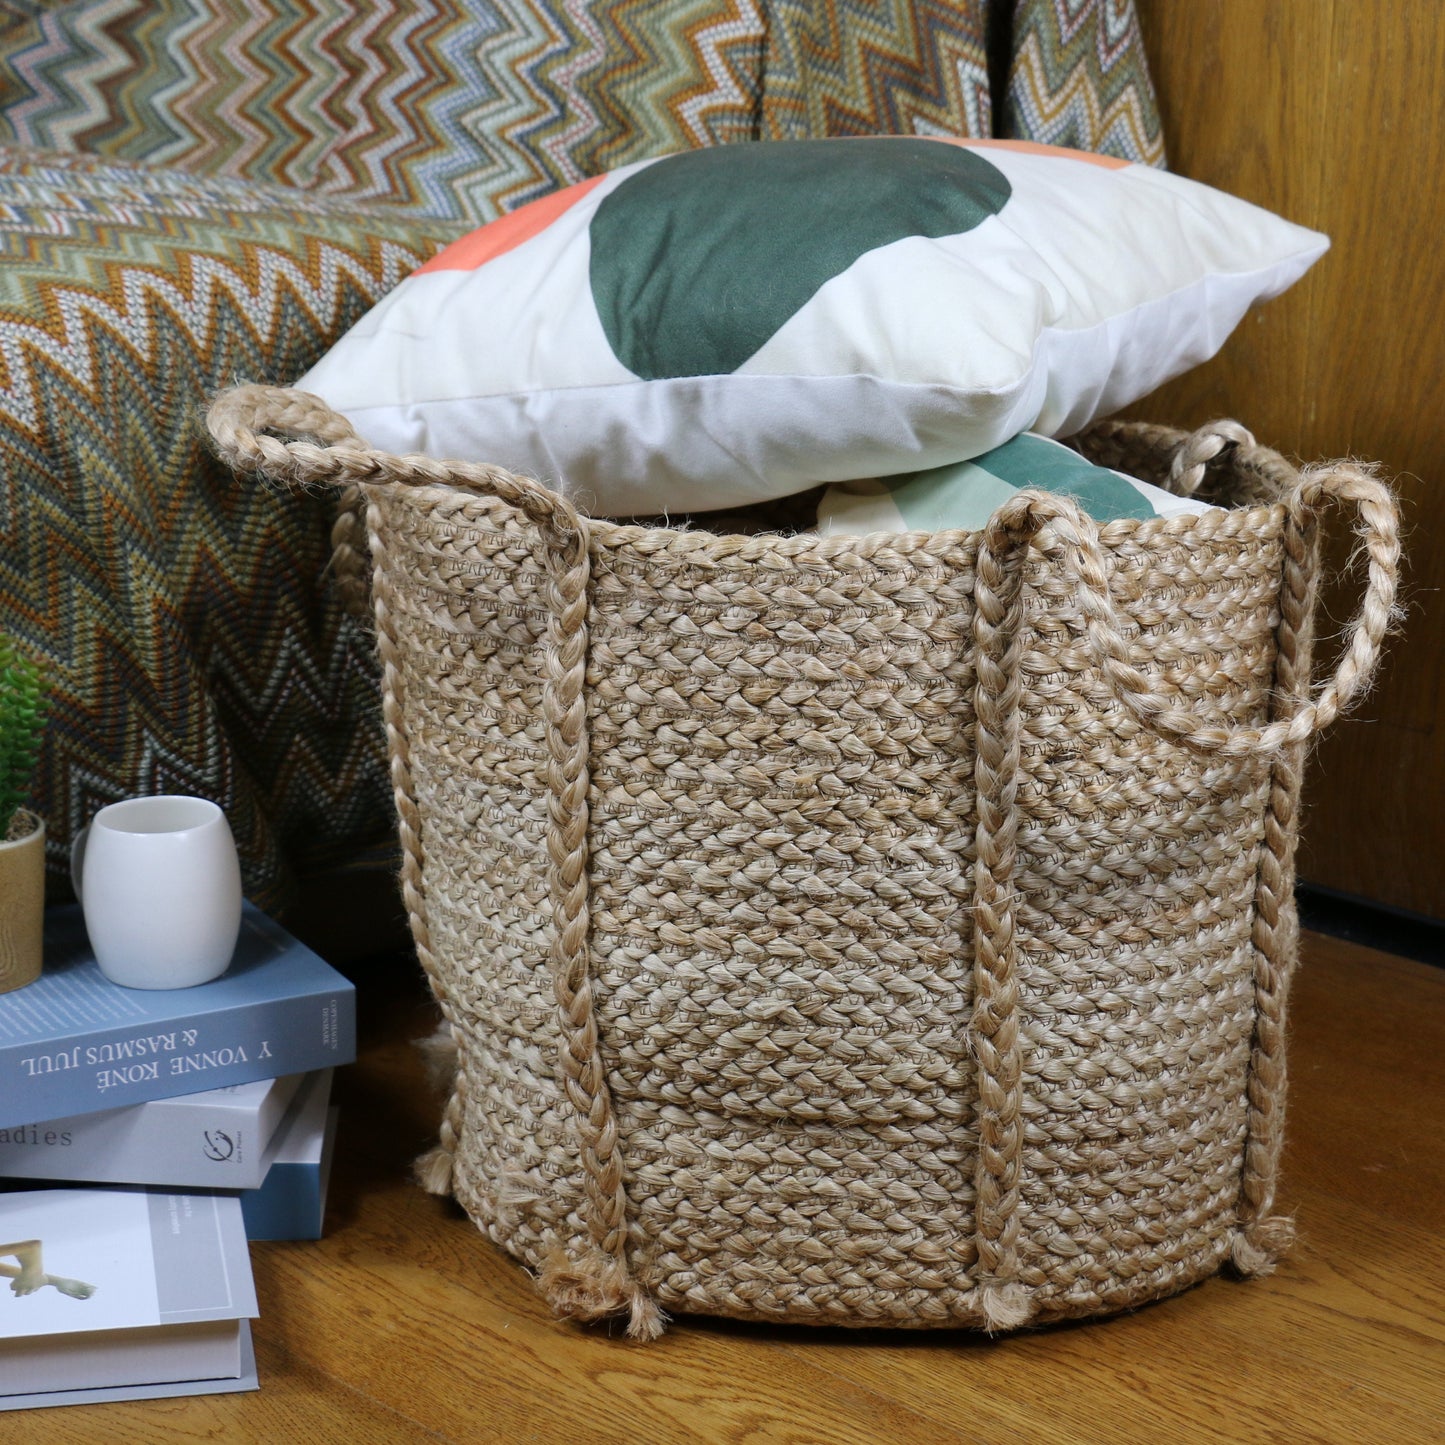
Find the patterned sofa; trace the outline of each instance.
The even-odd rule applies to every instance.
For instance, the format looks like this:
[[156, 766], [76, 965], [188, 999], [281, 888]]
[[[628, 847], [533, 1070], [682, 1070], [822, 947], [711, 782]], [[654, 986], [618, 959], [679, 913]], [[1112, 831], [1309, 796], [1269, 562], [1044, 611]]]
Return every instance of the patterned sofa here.
[[180, 791], [209, 796], [226, 808], [239, 840], [247, 896], [286, 917], [316, 878], [391, 865], [393, 822], [371, 641], [327, 580], [333, 510], [326, 498], [281, 495], [239, 483], [206, 452], [197, 419], [207, 395], [237, 379], [291, 382], [403, 275], [465, 229], [601, 169], [685, 146], [872, 132], [1006, 134], [1163, 162], [1160, 132], [1131, 0], [543, 0], [13, 0], [0, 17], [0, 625], [48, 663], [53, 700], [34, 801], [48, 823], [52, 898], [66, 895], [69, 840], [100, 805], [137, 792]]

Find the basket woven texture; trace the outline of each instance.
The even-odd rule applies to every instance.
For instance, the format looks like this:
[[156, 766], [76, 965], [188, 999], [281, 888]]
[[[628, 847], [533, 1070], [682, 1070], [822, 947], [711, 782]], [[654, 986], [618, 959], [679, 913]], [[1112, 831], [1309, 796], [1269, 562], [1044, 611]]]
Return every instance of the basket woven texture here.
[[[1119, 1310], [1180, 1289], [1230, 1262], [1245, 1274], [1267, 1272], [1291, 1233], [1275, 1207], [1285, 1076], [1284, 1013], [1297, 942], [1291, 887], [1304, 746], [1366, 682], [1391, 619], [1399, 545], [1392, 493], [1367, 470], [1346, 464], [1300, 472], [1228, 422], [1196, 434], [1104, 423], [1082, 442], [1092, 459], [1228, 505], [1203, 516], [1094, 524], [1068, 499], [1027, 491], [1000, 509], [984, 532], [843, 537], [739, 535], [589, 521], [540, 485], [493, 469], [371, 452], [313, 397], [253, 386], [217, 399], [209, 423], [234, 465], [295, 483], [349, 486], [363, 499], [411, 926], [456, 1049], [452, 1089], [426, 1182], [453, 1193], [490, 1237], [532, 1268], [559, 1315], [627, 1313], [634, 1335], [656, 1335], [668, 1309], [824, 1324], [1005, 1327]], [[1308, 694], [1320, 510], [1333, 499], [1356, 507], [1369, 564], [1365, 598], [1333, 677]]]

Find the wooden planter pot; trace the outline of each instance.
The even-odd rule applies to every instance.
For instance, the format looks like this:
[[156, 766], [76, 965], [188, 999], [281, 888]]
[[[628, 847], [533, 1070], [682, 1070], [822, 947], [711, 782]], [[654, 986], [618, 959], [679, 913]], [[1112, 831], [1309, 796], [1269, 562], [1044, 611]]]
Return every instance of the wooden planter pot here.
[[45, 827], [42, 819], [22, 809], [7, 841], [0, 841], [0, 993], [11, 991], [35, 981], [41, 973], [45, 879]]

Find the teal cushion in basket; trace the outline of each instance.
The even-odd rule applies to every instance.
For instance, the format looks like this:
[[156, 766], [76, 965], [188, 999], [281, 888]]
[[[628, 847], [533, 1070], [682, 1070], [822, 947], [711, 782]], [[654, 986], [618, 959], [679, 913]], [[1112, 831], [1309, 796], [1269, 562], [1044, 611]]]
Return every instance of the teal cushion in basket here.
[[917, 471], [979, 455], [1027, 429], [1065, 436], [1215, 352], [1250, 305], [1291, 285], [1328, 246], [1326, 238], [1220, 192], [1147, 166], [1025, 143], [872, 137], [720, 146], [628, 166], [540, 200], [459, 240], [389, 294], [298, 383], [349, 416], [361, 435], [382, 449], [492, 462], [566, 490], [599, 514], [629, 515], [735, 506], [828, 482]]
[[818, 506], [818, 529], [825, 534], [982, 529], [996, 508], [1020, 490], [1031, 488], [1070, 496], [1096, 521], [1196, 514], [1213, 509], [1206, 505], [1113, 470], [1099, 467], [1059, 442], [1034, 434], [1023, 434], [976, 458], [895, 477], [841, 483], [826, 488]]

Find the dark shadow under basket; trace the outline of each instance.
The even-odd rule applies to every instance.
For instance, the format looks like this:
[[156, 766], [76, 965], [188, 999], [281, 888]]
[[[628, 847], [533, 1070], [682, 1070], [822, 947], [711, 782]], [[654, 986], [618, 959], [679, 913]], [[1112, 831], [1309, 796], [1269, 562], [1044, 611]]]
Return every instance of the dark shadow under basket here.
[[[656, 1334], [665, 1309], [824, 1324], [1004, 1327], [1115, 1311], [1180, 1289], [1231, 1261], [1246, 1274], [1267, 1271], [1289, 1237], [1275, 1209], [1285, 1073], [1282, 1022], [1297, 942], [1292, 892], [1301, 763], [1308, 738], [1357, 693], [1373, 666], [1393, 608], [1399, 525], [1389, 489], [1350, 464], [1299, 472], [1230, 424], [1195, 434], [1105, 423], [1080, 443], [1093, 459], [1224, 505], [1201, 516], [1094, 524], [1068, 499], [1024, 491], [978, 532], [821, 538], [621, 526], [578, 517], [563, 498], [500, 470], [373, 453], [312, 397], [247, 387], [218, 400], [210, 426], [232, 463], [282, 479], [360, 487], [373, 563], [373, 594], [412, 928], [456, 1048], [454, 1086], [427, 1182], [453, 1193], [488, 1235], [532, 1268], [559, 1313], [588, 1319], [627, 1310], [634, 1334]], [[1356, 506], [1370, 563], [1366, 597], [1335, 675], [1311, 697], [1307, 680], [1321, 508], [1331, 499]]]

